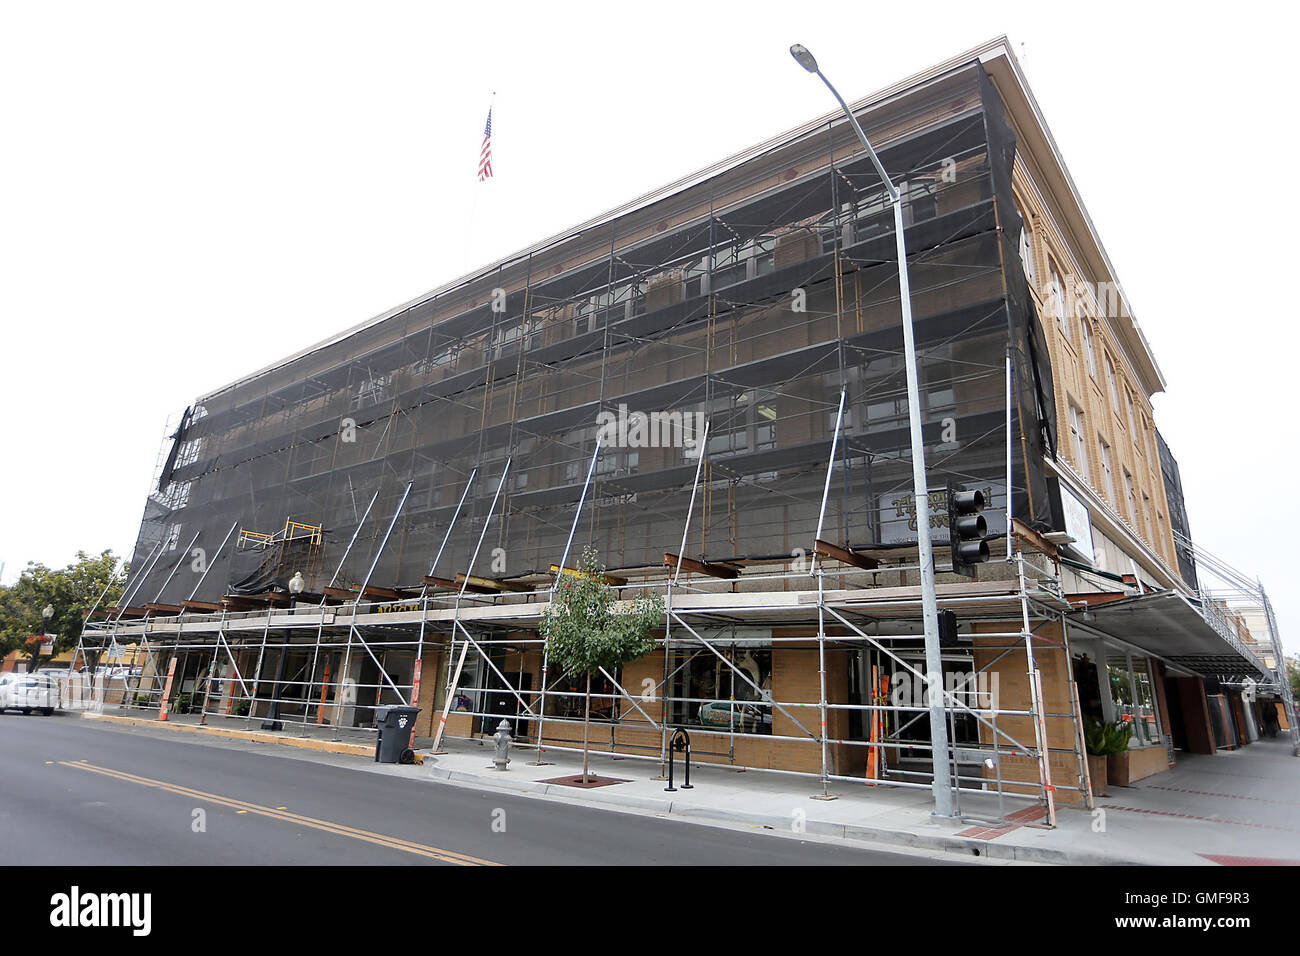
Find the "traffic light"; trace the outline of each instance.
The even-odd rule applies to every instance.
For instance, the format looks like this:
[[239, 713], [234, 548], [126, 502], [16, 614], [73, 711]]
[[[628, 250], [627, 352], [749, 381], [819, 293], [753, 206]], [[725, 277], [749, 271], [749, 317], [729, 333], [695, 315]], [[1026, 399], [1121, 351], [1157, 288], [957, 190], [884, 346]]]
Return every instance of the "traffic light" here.
[[941, 647], [948, 647], [955, 646], [959, 643], [957, 615], [951, 610], [946, 609], [938, 612], [938, 618], [939, 640]]
[[985, 505], [984, 494], [979, 491], [960, 490], [950, 481], [947, 490], [948, 522], [953, 572], [975, 578], [975, 565], [988, 561], [990, 553], [986, 539], [988, 532], [986, 520], [981, 513]]

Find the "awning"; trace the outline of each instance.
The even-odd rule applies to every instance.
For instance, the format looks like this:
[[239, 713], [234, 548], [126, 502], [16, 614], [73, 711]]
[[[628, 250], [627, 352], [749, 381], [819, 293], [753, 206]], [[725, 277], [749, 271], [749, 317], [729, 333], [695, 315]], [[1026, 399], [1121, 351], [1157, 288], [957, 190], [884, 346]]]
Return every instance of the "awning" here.
[[1241, 641], [1231, 623], [1203, 614], [1193, 601], [1176, 591], [1167, 590], [1094, 605], [1067, 614], [1069, 622], [1083, 625], [1206, 677], [1250, 677], [1256, 680], [1271, 680], [1271, 676], [1257, 655]]

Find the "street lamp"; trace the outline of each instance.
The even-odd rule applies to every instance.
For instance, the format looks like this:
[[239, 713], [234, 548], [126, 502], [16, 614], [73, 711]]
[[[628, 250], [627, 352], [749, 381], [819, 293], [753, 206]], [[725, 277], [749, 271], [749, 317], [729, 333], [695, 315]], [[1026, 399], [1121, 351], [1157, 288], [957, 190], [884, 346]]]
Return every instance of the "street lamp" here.
[[790, 47], [791, 55], [804, 69], [820, 78], [838, 102], [881, 179], [894, 210], [894, 216], [908, 399], [911, 451], [921, 584], [933, 772], [932, 789], [935, 815], [945, 817], [954, 816], [948, 755], [949, 745], [942, 695], [943, 684], [930, 524], [930, 513], [920, 409], [918, 378], [904, 230], [904, 218], [900, 192], [889, 177], [856, 118], [836, 89], [822, 72], [810, 51], [799, 43]]
[[28, 673], [35, 672], [39, 663], [39, 659], [43, 652], [45, 637], [49, 630], [49, 623], [55, 612], [54, 606], [47, 604], [42, 611], [42, 619], [41, 640], [34, 648], [28, 666]]

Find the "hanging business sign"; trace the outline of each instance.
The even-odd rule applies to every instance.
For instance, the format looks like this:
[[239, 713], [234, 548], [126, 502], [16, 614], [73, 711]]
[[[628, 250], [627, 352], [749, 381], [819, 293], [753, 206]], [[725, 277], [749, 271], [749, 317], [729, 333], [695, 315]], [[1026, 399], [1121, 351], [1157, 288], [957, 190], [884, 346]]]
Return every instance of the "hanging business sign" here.
[[1094, 544], [1089, 510], [1083, 499], [1057, 478], [1052, 476], [1049, 480], [1049, 494], [1054, 528], [1065, 533], [1074, 541], [1060, 544], [1061, 549], [1072, 552], [1074, 556], [1090, 564], [1095, 564]]

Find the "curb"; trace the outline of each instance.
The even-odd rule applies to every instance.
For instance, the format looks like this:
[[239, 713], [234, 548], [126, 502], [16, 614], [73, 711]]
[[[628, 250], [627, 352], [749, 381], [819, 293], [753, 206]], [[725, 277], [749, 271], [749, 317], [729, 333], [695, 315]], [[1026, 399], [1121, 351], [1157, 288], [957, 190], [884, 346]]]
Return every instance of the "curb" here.
[[[820, 836], [910, 848], [935, 850], [985, 859], [1065, 865], [1144, 866], [1145, 862], [1097, 852], [1000, 844], [960, 837], [814, 820], [809, 819], [805, 826], [806, 832]], [[774, 830], [788, 831], [790, 820], [782, 816], [696, 806], [672, 800], [629, 796], [592, 790], [576, 791], [570, 787], [531, 781], [503, 779], [464, 771], [439, 768], [426, 759], [428, 777], [455, 785], [525, 794], [556, 799], [573, 798], [580, 793], [582, 802], [605, 805], [613, 809], [637, 809], [684, 818], [759, 826]]]
[[311, 738], [287, 738], [261, 731], [241, 731], [214, 727], [159, 721], [155, 719], [129, 717], [83, 712], [80, 719], [99, 721], [111, 724], [159, 729], [254, 742], [276, 744], [327, 753], [363, 756], [374, 756], [374, 748], [363, 745], [340, 742], [316, 740]]

